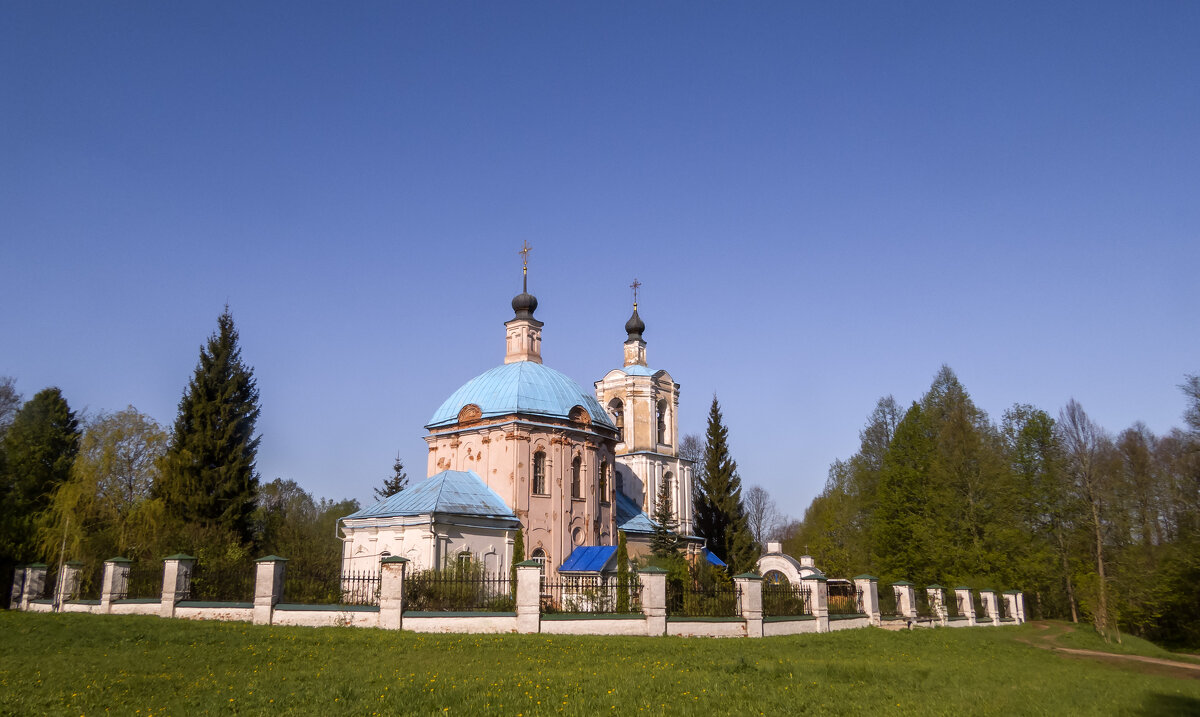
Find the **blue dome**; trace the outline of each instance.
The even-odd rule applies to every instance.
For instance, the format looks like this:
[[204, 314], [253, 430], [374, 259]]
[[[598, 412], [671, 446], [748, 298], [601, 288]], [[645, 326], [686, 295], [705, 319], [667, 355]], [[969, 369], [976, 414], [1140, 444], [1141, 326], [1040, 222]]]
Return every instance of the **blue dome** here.
[[536, 362], [521, 361], [498, 366], [474, 378], [455, 391], [435, 412], [425, 428], [433, 428], [456, 424], [462, 408], [470, 404], [478, 406], [481, 412], [481, 419], [518, 413], [568, 419], [571, 408], [581, 405], [589, 414], [593, 422], [615, 431], [615, 426], [606, 412], [592, 394], [583, 390], [576, 382], [560, 372]]

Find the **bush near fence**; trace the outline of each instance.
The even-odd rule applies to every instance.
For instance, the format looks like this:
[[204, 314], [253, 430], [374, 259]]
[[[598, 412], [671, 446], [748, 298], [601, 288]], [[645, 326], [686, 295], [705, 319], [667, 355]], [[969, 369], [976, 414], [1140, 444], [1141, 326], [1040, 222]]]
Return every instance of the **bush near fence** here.
[[762, 588], [762, 613], [764, 617], [804, 616], [812, 614], [811, 591], [804, 585], [793, 585], [785, 580], [778, 583], [763, 583]]
[[640, 583], [635, 575], [621, 584], [615, 576], [561, 576], [557, 582], [545, 582], [541, 591], [541, 608], [543, 613], [639, 614], [642, 609]]
[[736, 585], [731, 587], [717, 585], [712, 587], [688, 586], [679, 587], [668, 583], [667, 590], [667, 612], [668, 616], [693, 617], [735, 617], [739, 615], [740, 591]]
[[511, 592], [511, 577], [505, 573], [488, 573], [479, 564], [456, 564], [445, 568], [419, 571], [406, 576], [404, 583], [404, 611], [434, 612], [514, 612], [515, 600]]

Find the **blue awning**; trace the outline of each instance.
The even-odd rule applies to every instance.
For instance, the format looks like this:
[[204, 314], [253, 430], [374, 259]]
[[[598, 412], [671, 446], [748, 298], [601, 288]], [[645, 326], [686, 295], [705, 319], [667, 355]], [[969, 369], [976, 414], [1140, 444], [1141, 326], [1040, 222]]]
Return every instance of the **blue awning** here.
[[711, 564], [718, 567], [727, 567], [726, 563], [724, 562], [713, 553], [706, 548], [704, 549], [705, 555], [707, 561]]
[[574, 549], [559, 569], [559, 572], [602, 572], [609, 564], [617, 550], [616, 546], [579, 546]]

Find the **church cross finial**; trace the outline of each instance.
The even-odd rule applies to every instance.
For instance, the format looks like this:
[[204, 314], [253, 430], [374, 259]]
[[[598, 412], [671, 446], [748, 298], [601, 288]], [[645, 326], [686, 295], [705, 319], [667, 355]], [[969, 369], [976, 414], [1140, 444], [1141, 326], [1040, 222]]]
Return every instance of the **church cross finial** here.
[[527, 292], [527, 274], [528, 256], [532, 249], [532, 248], [527, 241], [523, 241], [523, 245], [521, 250], [518, 253], [522, 255], [523, 267], [523, 292]]
[[634, 308], [637, 309], [637, 300], [638, 288], [643, 284], [635, 278], [633, 282], [630, 287], [633, 291], [633, 300]]

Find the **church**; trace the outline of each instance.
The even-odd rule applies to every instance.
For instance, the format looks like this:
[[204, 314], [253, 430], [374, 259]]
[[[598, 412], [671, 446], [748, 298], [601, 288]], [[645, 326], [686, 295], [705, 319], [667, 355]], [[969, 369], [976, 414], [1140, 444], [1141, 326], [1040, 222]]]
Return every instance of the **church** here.
[[504, 362], [464, 383], [435, 410], [427, 424], [428, 478], [340, 520], [344, 570], [376, 570], [382, 557], [403, 556], [417, 570], [467, 562], [480, 564], [489, 572], [506, 572], [511, 565], [516, 529], [523, 529], [526, 558], [541, 562], [545, 576], [613, 570], [618, 531], [625, 532], [631, 558], [648, 552], [657, 495], [664, 484], [687, 552], [693, 556], [703, 553], [702, 542], [693, 536], [692, 465], [678, 456], [677, 416], [680, 387], [667, 371], [648, 366], [643, 322], [638, 313], [635, 279], [633, 313], [627, 323], [622, 366], [609, 371], [588, 390], [542, 361], [543, 322], [534, 317], [539, 302], [528, 290], [528, 265], [524, 264], [522, 292], [511, 299], [513, 317], [504, 323]]

